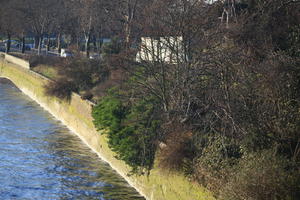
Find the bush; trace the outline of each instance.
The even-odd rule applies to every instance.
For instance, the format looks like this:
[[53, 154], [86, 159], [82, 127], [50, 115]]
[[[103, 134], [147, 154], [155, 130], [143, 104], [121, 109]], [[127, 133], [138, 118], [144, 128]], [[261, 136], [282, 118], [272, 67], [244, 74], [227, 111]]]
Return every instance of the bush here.
[[36, 55], [34, 56], [30, 56], [29, 61], [29, 62], [31, 66], [31, 67], [35, 67], [39, 65], [57, 66], [64, 65], [64, 63], [65, 59], [63, 58], [52, 56], [40, 56]]
[[121, 49], [121, 44], [118, 38], [114, 37], [115, 38], [112, 38], [111, 42], [103, 44], [102, 48], [101, 50], [103, 54], [105, 57], [113, 54], [117, 54], [120, 53]]
[[160, 143], [159, 162], [159, 167], [168, 170], [183, 171], [186, 175], [190, 175], [192, 166], [193, 166], [191, 162], [194, 156], [194, 150], [192, 142], [192, 132], [184, 130], [179, 124], [175, 125], [176, 124], [170, 124], [170, 126], [164, 128], [172, 131], [172, 133], [168, 134], [167, 139], [165, 139], [165, 143]]
[[238, 161], [242, 154], [240, 147], [233, 142], [228, 138], [216, 135], [201, 135], [196, 137], [201, 137], [201, 139], [197, 138], [198, 142], [197, 149], [197, 157], [195, 157], [194, 173], [194, 177], [202, 184], [217, 194], [226, 182], [228, 176], [228, 172]]
[[288, 159], [275, 155], [273, 151], [267, 150], [269, 151], [263, 151], [246, 155], [232, 171], [228, 182], [221, 191], [220, 198], [226, 200], [245, 200], [243, 199], [252, 200], [295, 200], [300, 198], [300, 177], [299, 172]]
[[109, 75], [109, 70], [103, 67], [99, 61], [85, 59], [79, 58], [81, 59], [71, 59], [64, 63], [64, 65], [56, 67], [58, 72], [56, 76], [57, 83], [51, 83], [45, 86], [48, 95], [52, 95], [61, 98], [66, 98], [70, 93], [69, 89], [74, 92], [82, 93], [86, 99], [91, 99], [94, 95], [89, 91], [98, 84], [106, 80]]
[[107, 78], [109, 73], [107, 69], [102, 66], [101, 63], [95, 60], [91, 60], [82, 58], [78, 59], [72, 59], [65, 64], [64, 66], [59, 68], [59, 76], [64, 78], [67, 79], [73, 83], [76, 88], [76, 90], [81, 91], [88, 90], [92, 88], [97, 84], [103, 81]]
[[117, 153], [117, 158], [123, 160], [127, 164], [132, 167], [132, 173], [140, 174], [149, 173], [153, 166], [157, 143], [159, 125], [159, 121], [155, 116], [155, 106], [152, 100], [150, 99], [138, 102], [134, 105], [124, 104], [116, 97], [112, 96], [106, 96], [100, 101], [98, 105], [93, 108], [92, 114], [94, 119], [94, 123], [98, 130], [108, 130], [104, 133], [108, 136], [108, 143], [110, 148]]
[[67, 80], [63, 79], [60, 79], [56, 82], [49, 82], [48, 85], [45, 86], [45, 91], [46, 95], [53, 96], [58, 97], [56, 98], [70, 100], [71, 96], [73, 91], [76, 91], [76, 88], [73, 83]]

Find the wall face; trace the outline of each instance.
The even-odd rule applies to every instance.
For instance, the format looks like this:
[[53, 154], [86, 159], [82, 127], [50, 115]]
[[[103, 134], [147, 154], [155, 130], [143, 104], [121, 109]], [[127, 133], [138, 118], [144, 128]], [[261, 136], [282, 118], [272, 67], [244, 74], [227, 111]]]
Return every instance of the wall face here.
[[203, 188], [189, 182], [181, 175], [162, 171], [157, 168], [151, 171], [151, 175], [149, 177], [139, 176], [127, 176], [130, 169], [121, 161], [114, 158], [114, 153], [108, 148], [106, 137], [98, 133], [93, 126], [91, 114], [92, 104], [89, 102], [81, 99], [79, 95], [73, 94], [70, 102], [62, 101], [53, 97], [45, 96], [43, 86], [49, 82], [49, 80], [36, 73], [21, 67], [0, 60], [0, 77], [4, 77], [9, 79], [26, 94], [36, 101], [58, 119], [62, 121], [66, 126], [75, 133], [92, 149], [104, 160], [107, 162], [134, 187], [149, 200], [209, 200], [214, 199], [210, 193]]
[[137, 52], [136, 61], [139, 62], [143, 61], [150, 62], [162, 62], [172, 64], [177, 64], [179, 60], [180, 61], [183, 61], [185, 56], [183, 45], [183, 37], [173, 37], [169, 36], [171, 37], [150, 38], [152, 37], [142, 37], [141, 40], [140, 49], [138, 53]]

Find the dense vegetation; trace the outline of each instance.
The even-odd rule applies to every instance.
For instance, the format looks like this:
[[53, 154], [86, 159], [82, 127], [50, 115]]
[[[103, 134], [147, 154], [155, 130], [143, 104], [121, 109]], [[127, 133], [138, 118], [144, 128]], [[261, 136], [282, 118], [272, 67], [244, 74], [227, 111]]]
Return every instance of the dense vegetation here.
[[[247, 9], [238, 11], [237, 22], [232, 21], [225, 27], [214, 21], [218, 16], [218, 4], [195, 17], [206, 17], [210, 23], [192, 24], [188, 27], [180, 27], [189, 30], [191, 46], [187, 46], [190, 52], [188, 60], [178, 59], [176, 63], [167, 63], [162, 60], [133, 62], [127, 52], [120, 56], [119, 66], [127, 71], [130, 78], [115, 95], [102, 99], [94, 109], [95, 125], [100, 129], [105, 128], [112, 148], [124, 161], [135, 169], [150, 170], [153, 166], [155, 155], [161, 168], [185, 172], [187, 176], [212, 190], [219, 199], [299, 199], [300, 183], [299, 167], [300, 151], [300, 94], [299, 13], [299, 5], [290, 1], [247, 1]], [[190, 13], [179, 13], [190, 19], [189, 14], [200, 8], [188, 7]], [[147, 26], [157, 30], [156, 18]], [[183, 25], [168, 24], [169, 29]], [[199, 26], [209, 35], [199, 32]]]
[[[144, 174], [151, 173], [155, 160], [162, 169], [182, 172], [190, 179], [206, 186], [220, 199], [237, 200], [252, 200], [280, 199], [295, 200], [300, 198], [300, 25], [299, 1], [287, 0], [245, 0], [235, 5], [226, 23], [226, 16], [220, 21], [219, 17], [233, 8], [220, 2], [208, 5], [201, 1], [167, 0], [169, 1], [149, 1], [131, 23], [132, 37], [145, 35], [149, 36], [162, 53], [164, 49], [157, 41], [167, 41], [174, 57], [168, 62], [156, 51], [148, 48], [151, 59], [142, 59], [136, 63], [136, 50], [125, 37], [122, 44], [117, 40], [103, 47], [104, 57], [98, 62], [82, 59], [72, 60], [59, 70], [59, 78], [54, 85], [47, 86], [49, 94], [63, 97], [71, 91], [90, 91], [99, 97], [98, 103], [93, 110], [94, 124], [100, 130], [104, 129], [111, 149], [117, 153], [117, 157], [131, 166], [133, 173]], [[179, 49], [170, 42], [170, 36], [182, 36], [182, 43]]]
[[158, 113], [155, 113], [155, 100], [152, 98], [142, 100], [133, 105], [128, 104], [124, 105], [117, 97], [111, 96], [107, 96], [101, 100], [101, 102], [94, 108], [93, 115], [95, 121], [95, 125], [101, 130], [107, 130], [106, 134], [108, 135], [109, 145], [113, 151], [117, 152], [117, 158], [124, 160], [129, 165], [132, 167], [132, 172], [141, 174], [148, 173], [151, 169], [154, 161], [156, 148], [156, 142], [158, 138], [158, 132], [160, 121]]
[[[88, 60], [84, 58], [80, 58], [76, 59], [65, 60], [64, 62], [60, 62], [60, 66], [54, 66], [56, 74], [54, 78], [54, 82], [52, 82], [46, 86], [46, 93], [49, 95], [64, 99], [69, 99], [72, 92], [76, 92], [82, 95], [83, 98], [90, 99], [93, 97], [93, 93], [91, 91], [92, 88], [101, 83], [105, 81], [109, 75], [109, 71], [102, 65], [96, 60]], [[45, 66], [46, 68], [50, 67]]]

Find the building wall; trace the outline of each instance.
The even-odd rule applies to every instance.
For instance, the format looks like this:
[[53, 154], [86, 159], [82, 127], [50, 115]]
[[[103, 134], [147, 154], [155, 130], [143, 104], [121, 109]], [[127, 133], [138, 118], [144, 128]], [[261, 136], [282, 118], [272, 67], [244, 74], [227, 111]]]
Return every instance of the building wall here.
[[139, 62], [143, 61], [158, 62], [163, 62], [168, 63], [175, 64], [183, 60], [185, 55], [184, 53], [183, 42], [183, 38], [181, 37], [161, 37], [157, 38], [147, 37], [142, 37], [141, 40], [140, 49], [137, 55], [137, 56], [136, 60]]

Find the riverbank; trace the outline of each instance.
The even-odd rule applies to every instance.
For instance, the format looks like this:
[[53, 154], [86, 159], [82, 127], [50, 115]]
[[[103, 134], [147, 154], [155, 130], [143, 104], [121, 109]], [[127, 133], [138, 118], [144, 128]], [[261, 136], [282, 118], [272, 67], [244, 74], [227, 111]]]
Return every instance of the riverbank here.
[[0, 61], [0, 77], [4, 77], [10, 79], [19, 89], [37, 102], [54, 116], [61, 121], [71, 130], [75, 133], [94, 151], [105, 161], [122, 176], [145, 197], [150, 200], [169, 200], [173, 199], [188, 200], [205, 200], [214, 199], [210, 193], [198, 185], [190, 182], [182, 175], [169, 172], [163, 171], [158, 168], [153, 169], [149, 177], [143, 176], [128, 176], [130, 169], [124, 162], [116, 159], [114, 154], [109, 148], [105, 137], [97, 132], [92, 122], [91, 111], [92, 103], [86, 100], [82, 100], [80, 96], [74, 93], [69, 101], [63, 101], [54, 97], [45, 96], [44, 91], [44, 85], [48, 83], [50, 80], [32, 71], [14, 64], [8, 63], [5, 61]]
[[54, 200], [63, 199], [84, 199], [145, 200], [134, 188], [129, 186], [125, 179], [124, 179], [106, 163], [99, 158], [95, 153], [64, 125], [41, 107], [33, 100], [23, 93], [8, 79], [0, 78], [0, 155], [1, 159], [0, 166], [0, 199], [50, 199]]

